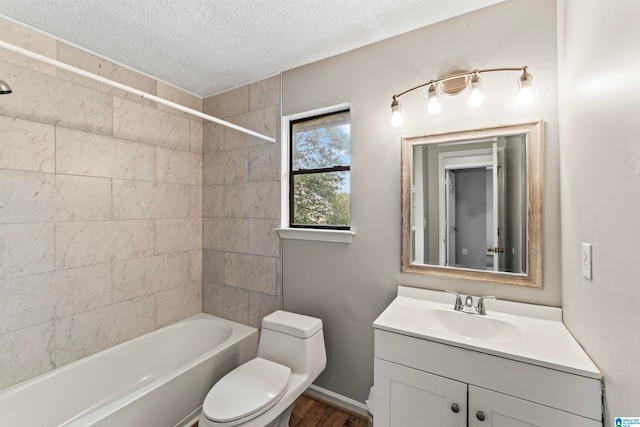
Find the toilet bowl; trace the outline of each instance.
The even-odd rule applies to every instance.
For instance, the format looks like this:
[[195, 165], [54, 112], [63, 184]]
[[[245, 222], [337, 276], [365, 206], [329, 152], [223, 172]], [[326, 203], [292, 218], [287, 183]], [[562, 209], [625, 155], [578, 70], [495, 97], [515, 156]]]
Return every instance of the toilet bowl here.
[[295, 401], [326, 367], [326, 353], [321, 319], [282, 311], [277, 311], [263, 318], [257, 357], [233, 370], [214, 385], [207, 395], [203, 404], [198, 427], [288, 427], [290, 415]]

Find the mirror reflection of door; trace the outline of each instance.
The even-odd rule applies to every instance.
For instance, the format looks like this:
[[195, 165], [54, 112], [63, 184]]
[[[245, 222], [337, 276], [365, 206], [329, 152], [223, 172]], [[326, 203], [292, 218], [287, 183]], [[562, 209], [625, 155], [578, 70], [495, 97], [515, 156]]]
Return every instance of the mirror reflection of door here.
[[439, 168], [443, 177], [444, 209], [441, 213], [441, 233], [443, 237], [440, 252], [446, 254], [443, 265], [486, 270], [496, 268], [499, 261], [496, 256], [487, 257], [487, 251], [490, 246], [494, 246], [496, 234], [495, 230], [497, 222], [493, 220], [495, 193], [492, 174], [494, 168], [494, 157], [491, 149], [476, 149], [463, 151], [445, 152], [440, 154]]

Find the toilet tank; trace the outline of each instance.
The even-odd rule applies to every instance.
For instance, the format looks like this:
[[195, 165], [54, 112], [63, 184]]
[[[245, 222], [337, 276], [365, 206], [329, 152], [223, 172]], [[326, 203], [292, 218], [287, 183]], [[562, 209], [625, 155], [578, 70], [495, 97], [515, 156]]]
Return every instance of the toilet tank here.
[[281, 364], [290, 367], [294, 373], [318, 376], [326, 367], [326, 353], [323, 332], [323, 327], [321, 319], [280, 310], [263, 318], [258, 351], [258, 356]]

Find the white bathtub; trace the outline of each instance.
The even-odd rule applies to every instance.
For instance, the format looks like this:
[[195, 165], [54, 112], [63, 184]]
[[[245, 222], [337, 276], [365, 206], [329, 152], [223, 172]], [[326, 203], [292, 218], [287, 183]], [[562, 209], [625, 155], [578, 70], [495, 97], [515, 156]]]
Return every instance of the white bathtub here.
[[0, 426], [25, 427], [63, 426], [68, 427], [106, 426], [121, 427], [155, 427], [190, 426], [196, 422], [204, 399], [212, 385], [233, 368], [255, 357], [257, 353], [258, 333], [256, 329], [204, 314], [199, 314], [177, 323], [163, 328], [72, 363], [6, 389], [0, 393]]

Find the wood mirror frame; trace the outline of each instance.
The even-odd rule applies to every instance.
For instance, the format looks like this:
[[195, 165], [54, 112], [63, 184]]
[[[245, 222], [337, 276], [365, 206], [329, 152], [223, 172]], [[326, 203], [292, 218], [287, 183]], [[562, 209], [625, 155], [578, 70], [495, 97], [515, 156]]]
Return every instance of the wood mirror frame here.
[[[543, 201], [544, 137], [543, 121], [529, 123], [423, 136], [402, 138], [402, 261], [401, 266], [402, 272], [454, 279], [459, 279], [536, 288], [543, 288]], [[411, 216], [413, 176], [413, 147], [417, 145], [444, 143], [513, 135], [525, 134], [527, 146], [527, 268], [524, 274], [426, 264], [417, 264], [412, 261], [412, 220]]]

